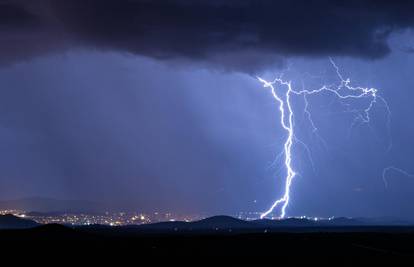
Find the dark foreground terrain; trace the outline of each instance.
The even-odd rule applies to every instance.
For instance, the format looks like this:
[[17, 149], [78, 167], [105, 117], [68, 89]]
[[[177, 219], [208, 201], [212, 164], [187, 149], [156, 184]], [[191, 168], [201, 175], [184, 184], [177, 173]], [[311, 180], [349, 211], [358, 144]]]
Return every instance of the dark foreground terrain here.
[[90, 264], [97, 266], [103, 263], [118, 266], [149, 266], [158, 261], [198, 266], [202, 263], [218, 265], [224, 261], [238, 263], [252, 263], [256, 267], [262, 262], [272, 263], [272, 266], [287, 266], [281, 263], [327, 263], [334, 266], [345, 264], [379, 264], [414, 263], [414, 228], [402, 227], [328, 228], [290, 228], [265, 231], [261, 229], [237, 230], [224, 229], [185, 231], [156, 231], [134, 227], [112, 228], [99, 226], [83, 228], [71, 228], [58, 225], [47, 225], [28, 229], [0, 230], [0, 244], [3, 258], [11, 258], [20, 263], [36, 263], [59, 265], [70, 263], [77, 266], [86, 266]]

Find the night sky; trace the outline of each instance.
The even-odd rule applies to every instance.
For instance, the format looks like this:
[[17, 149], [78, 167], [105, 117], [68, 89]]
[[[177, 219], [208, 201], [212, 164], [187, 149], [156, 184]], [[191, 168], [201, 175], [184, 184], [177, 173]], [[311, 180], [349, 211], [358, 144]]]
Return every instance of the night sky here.
[[356, 112], [348, 112], [366, 105], [363, 101], [341, 103], [330, 94], [309, 97], [310, 109], [323, 142], [315, 136], [303, 111], [303, 98], [293, 98], [296, 136], [307, 144], [314, 163], [312, 168], [308, 152], [297, 142], [293, 150], [293, 165], [299, 174], [293, 183], [287, 215], [380, 217], [389, 216], [414, 219], [414, 178], [394, 171], [387, 172], [387, 188], [381, 175], [385, 167], [394, 166], [413, 174], [414, 140], [414, 1], [285, 1], [212, 0], [208, 1], [162, 0], [42, 0], [36, 1], [0, 0], [0, 199], [40, 196], [62, 199], [85, 199], [101, 202], [111, 208], [149, 211], [202, 212], [213, 214], [231, 214], [241, 211], [264, 211], [282, 194], [284, 174], [283, 157], [274, 161], [282, 149], [286, 134], [280, 126], [278, 106], [268, 90], [256, 79], [256, 74], [270, 80], [282, 74], [296, 88], [314, 88], [339, 81], [328, 57], [335, 61], [344, 77], [349, 77], [355, 85], [377, 88], [391, 109], [391, 123], [387, 123], [387, 110], [380, 102], [371, 111], [371, 124], [358, 124], [351, 128]]

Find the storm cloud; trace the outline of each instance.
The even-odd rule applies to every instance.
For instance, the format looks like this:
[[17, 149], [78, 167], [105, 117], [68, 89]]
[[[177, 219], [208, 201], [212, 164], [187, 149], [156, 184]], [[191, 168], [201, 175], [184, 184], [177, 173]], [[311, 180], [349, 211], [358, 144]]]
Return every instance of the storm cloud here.
[[277, 1], [188, 1], [178, 0], [160, 1], [138, 0], [68, 0], [42, 1], [2, 0], [0, 4], [0, 59], [2, 64], [11, 63], [49, 53], [61, 52], [68, 49], [79, 48], [105, 50], [130, 53], [173, 62], [191, 62], [218, 67], [222, 69], [246, 72], [256, 72], [268, 66], [283, 63], [284, 58], [292, 56], [318, 57], [323, 56], [346, 56], [367, 59], [382, 58], [391, 52], [387, 43], [388, 37], [394, 32], [409, 28], [414, 25], [414, 3], [409, 1], [322, 1], [287, 0]]

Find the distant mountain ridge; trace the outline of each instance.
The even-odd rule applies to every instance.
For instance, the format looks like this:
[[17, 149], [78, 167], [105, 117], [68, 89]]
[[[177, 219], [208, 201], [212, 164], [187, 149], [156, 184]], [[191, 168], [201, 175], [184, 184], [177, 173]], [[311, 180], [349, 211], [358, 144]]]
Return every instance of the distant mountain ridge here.
[[28, 212], [104, 212], [104, 207], [99, 203], [91, 201], [77, 200], [60, 200], [51, 198], [37, 197], [30, 197], [28, 198], [24, 198], [12, 200], [6, 200], [0, 201], [0, 209], [9, 209], [22, 210]]
[[[122, 226], [117, 228], [126, 228], [135, 229], [141, 231], [169, 232], [208, 231], [245, 231], [249, 232], [266, 231], [295, 231], [303, 229], [314, 230], [323, 229], [323, 231], [342, 228], [342, 230], [360, 228], [376, 228], [407, 226], [413, 228], [414, 223], [404, 222], [398, 221], [394, 223], [390, 220], [384, 221], [366, 218], [349, 218], [341, 217], [329, 219], [321, 219], [317, 220], [302, 218], [290, 218], [278, 220], [262, 219], [250, 221], [243, 220], [228, 216], [214, 216], [197, 221], [190, 222], [178, 221], [170, 221], [148, 224]], [[12, 215], [0, 215], [0, 229], [16, 229], [33, 228], [42, 225], [30, 220]], [[112, 227], [105, 225], [94, 225], [90, 226], [74, 226], [77, 227], [111, 229]]]

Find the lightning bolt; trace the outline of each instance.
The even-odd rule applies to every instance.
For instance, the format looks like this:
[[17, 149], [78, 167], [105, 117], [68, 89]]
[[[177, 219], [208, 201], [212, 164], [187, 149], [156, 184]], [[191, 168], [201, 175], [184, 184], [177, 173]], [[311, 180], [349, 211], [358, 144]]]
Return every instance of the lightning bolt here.
[[[291, 165], [292, 158], [291, 155], [291, 150], [293, 143], [294, 134], [293, 115], [293, 111], [291, 105], [290, 98], [292, 90], [291, 87], [291, 82], [286, 82], [280, 79], [276, 79], [272, 82], [265, 81], [263, 78], [257, 77], [259, 81], [263, 83], [264, 87], [267, 87], [271, 89], [271, 92], [275, 100], [279, 103], [280, 119], [280, 123], [283, 128], [287, 133], [287, 138], [284, 144], [284, 151], [285, 159], [284, 163], [287, 171], [287, 175], [285, 179], [285, 186], [284, 195], [279, 199], [274, 202], [270, 209], [261, 215], [261, 218], [263, 218], [273, 211], [279, 204], [283, 203], [281, 217], [283, 218], [285, 215], [285, 210], [289, 202], [290, 194], [290, 189], [292, 181], [296, 173], [293, 169]], [[285, 94], [285, 100], [278, 96], [274, 85], [277, 82], [288, 87], [288, 89]]]
[[[286, 217], [286, 209], [289, 204], [292, 181], [298, 173], [292, 168], [292, 147], [295, 141], [299, 140], [295, 137], [294, 118], [294, 111], [292, 107], [291, 100], [292, 95], [303, 96], [305, 105], [304, 109], [304, 113], [308, 119], [312, 128], [312, 133], [317, 133], [317, 128], [312, 118], [312, 114], [309, 110], [309, 103], [306, 96], [320, 94], [326, 92], [332, 94], [340, 100], [368, 98], [369, 100], [368, 105], [362, 110], [353, 110], [357, 113], [354, 122], [370, 123], [370, 112], [374, 105], [379, 101], [383, 103], [388, 113], [388, 123], [389, 125], [390, 111], [387, 103], [384, 98], [377, 94], [378, 90], [375, 88], [362, 87], [358, 86], [356, 87], [352, 86], [349, 78], [345, 79], [340, 72], [339, 68], [330, 57], [330, 62], [334, 69], [339, 80], [339, 84], [329, 85], [324, 85], [318, 89], [310, 90], [303, 89], [299, 90], [293, 90], [291, 81], [286, 81], [281, 78], [277, 78], [272, 81], [267, 81], [261, 77], [257, 77], [258, 81], [262, 83], [264, 88], [269, 88], [273, 97], [279, 105], [280, 117], [280, 124], [286, 132], [287, 136], [284, 143], [284, 164], [286, 171], [284, 190], [282, 197], [276, 200], [269, 209], [261, 214], [260, 218], [264, 218], [274, 211], [277, 207], [281, 206], [280, 218]], [[281, 92], [283, 87], [287, 88], [285, 92]]]

